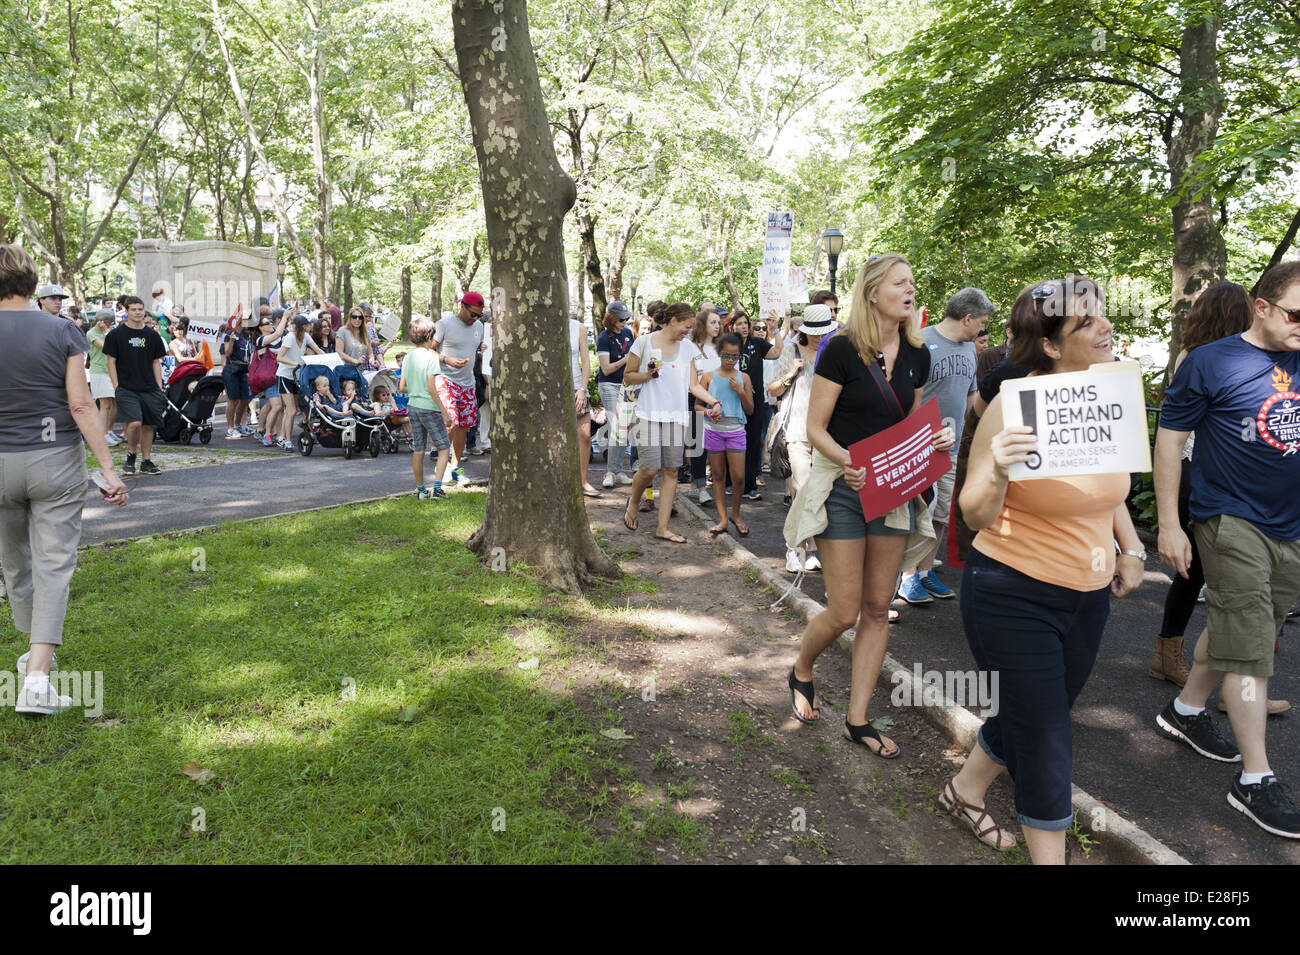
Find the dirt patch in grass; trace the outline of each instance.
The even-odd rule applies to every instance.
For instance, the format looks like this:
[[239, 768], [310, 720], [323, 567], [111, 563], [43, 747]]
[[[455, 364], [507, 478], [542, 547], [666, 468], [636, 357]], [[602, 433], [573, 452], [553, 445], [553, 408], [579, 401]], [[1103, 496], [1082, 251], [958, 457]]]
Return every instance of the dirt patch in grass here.
[[[668, 862], [986, 864], [1028, 862], [1024, 845], [1001, 855], [983, 846], [938, 807], [937, 796], [966, 755], [916, 710], [889, 706], [889, 686], [877, 687], [868, 713], [895, 720], [886, 732], [904, 750], [900, 759], [886, 761], [840, 738], [849, 691], [848, 657], [835, 647], [823, 654], [816, 671], [822, 724], [804, 727], [791, 716], [786, 676], [796, 654], [803, 621], [788, 611], [769, 612], [770, 596], [712, 542], [704, 528], [681, 516], [672, 526], [690, 541], [686, 546], [657, 542], [648, 529], [630, 534], [620, 524], [621, 498], [607, 493], [607, 499], [588, 501], [588, 513], [606, 548], [624, 552], [623, 569], [657, 587], [632, 589], [627, 584], [590, 595], [601, 616], [566, 623], [567, 639], [601, 652], [600, 662], [570, 662], [564, 677], [606, 737], [616, 739], [626, 770], [615, 788], [625, 805], [639, 808], [638, 826], [657, 858]], [[1009, 785], [1001, 780], [988, 795], [993, 817], [1017, 834]], [[1073, 836], [1068, 845], [1072, 864], [1108, 863], [1106, 846], [1094, 843], [1088, 855]]]

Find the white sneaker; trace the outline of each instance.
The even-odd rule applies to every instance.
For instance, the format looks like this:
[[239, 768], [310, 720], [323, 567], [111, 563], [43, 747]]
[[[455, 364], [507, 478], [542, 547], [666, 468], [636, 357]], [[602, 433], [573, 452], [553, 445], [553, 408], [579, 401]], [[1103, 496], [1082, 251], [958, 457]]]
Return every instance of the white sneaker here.
[[[18, 657], [15, 668], [16, 672], [19, 677], [25, 677], [27, 672], [30, 650]], [[58, 670], [57, 659], [57, 651], [52, 654], [49, 672], [55, 672]]]
[[615, 478], [613, 472], [607, 471], [602, 482], [602, 487], [607, 488], [613, 488], [615, 485]]
[[801, 569], [801, 551], [798, 549], [787, 549], [786, 567], [786, 571], [790, 573], [798, 573]]
[[620, 472], [617, 477], [618, 483], [623, 486], [631, 486], [634, 482], [634, 478], [626, 473]]
[[804, 566], [805, 571], [814, 571], [821, 570], [821, 563], [816, 553], [813, 553], [807, 556]]
[[50, 715], [73, 707], [72, 697], [59, 695], [47, 678], [36, 688], [29, 687], [26, 679], [18, 695], [14, 712], [44, 715]]
[[112, 431], [105, 433], [105, 441], [108, 447], [113, 447], [122, 443], [120, 438], [117, 437]]
[[228, 440], [240, 439], [244, 437], [244, 435], [240, 433], [240, 431], [234, 428], [228, 428], [224, 437]]
[[699, 505], [706, 505], [712, 503], [713, 500], [707, 487], [699, 489], [697, 498]]

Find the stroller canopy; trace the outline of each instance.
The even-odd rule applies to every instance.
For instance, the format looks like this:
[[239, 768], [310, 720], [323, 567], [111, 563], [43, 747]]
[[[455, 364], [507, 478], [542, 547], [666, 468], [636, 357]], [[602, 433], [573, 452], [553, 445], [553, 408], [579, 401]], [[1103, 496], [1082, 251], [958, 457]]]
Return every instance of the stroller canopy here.
[[301, 393], [307, 399], [315, 392], [315, 379], [323, 375], [329, 379], [331, 393], [337, 396], [341, 395], [341, 382], [350, 380], [356, 382], [358, 395], [363, 399], [368, 399], [369, 392], [364, 378], [355, 366], [348, 364], [341, 365], [335, 369], [324, 365], [308, 363], [299, 368], [298, 382]]

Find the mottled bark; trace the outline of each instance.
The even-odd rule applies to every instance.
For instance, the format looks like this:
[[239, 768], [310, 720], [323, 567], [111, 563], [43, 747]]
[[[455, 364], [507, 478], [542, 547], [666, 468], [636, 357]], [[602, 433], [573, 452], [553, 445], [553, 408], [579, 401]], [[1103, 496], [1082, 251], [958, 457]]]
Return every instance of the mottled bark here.
[[350, 312], [353, 306], [354, 301], [354, 297], [352, 285], [352, 275], [350, 262], [344, 262], [341, 266], [341, 284], [342, 288], [340, 298], [335, 301], [341, 301], [341, 308], [344, 315]]
[[1174, 248], [1172, 267], [1171, 336], [1166, 381], [1172, 377], [1173, 365], [1180, 350], [1183, 325], [1192, 302], [1203, 288], [1226, 277], [1227, 249], [1216, 217], [1211, 183], [1199, 181], [1197, 169], [1200, 159], [1214, 144], [1225, 101], [1217, 70], [1217, 18], [1198, 16], [1184, 28], [1179, 54], [1181, 122], [1169, 144], [1170, 187], [1179, 197], [1172, 209]]
[[491, 262], [494, 351], [491, 428], [492, 458], [485, 521], [468, 542], [470, 548], [495, 569], [527, 563], [553, 586], [572, 592], [598, 577], [617, 577], [619, 567], [598, 548], [591, 533], [579, 482], [575, 416], [569, 368], [563, 218], [576, 199], [575, 187], [556, 159], [530, 37], [525, 0], [462, 0], [453, 6], [453, 24], [459, 72], [469, 112], [482, 189]]
[[404, 266], [401, 271], [400, 280], [400, 303], [401, 337], [405, 338], [410, 325], [412, 314], [412, 301], [411, 270], [409, 266]]
[[600, 261], [596, 237], [596, 221], [594, 217], [583, 215], [578, 217], [580, 238], [588, 287], [591, 294], [591, 316], [597, 324], [603, 319], [607, 305], [607, 294]]
[[440, 259], [435, 259], [432, 266], [431, 279], [430, 314], [435, 323], [439, 318], [442, 307], [441, 301], [443, 278], [443, 266]]

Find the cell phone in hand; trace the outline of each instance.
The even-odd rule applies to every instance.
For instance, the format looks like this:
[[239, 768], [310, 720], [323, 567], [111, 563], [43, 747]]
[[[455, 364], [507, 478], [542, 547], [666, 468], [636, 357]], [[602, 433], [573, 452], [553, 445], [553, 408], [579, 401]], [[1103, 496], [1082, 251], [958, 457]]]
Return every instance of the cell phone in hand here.
[[100, 471], [97, 469], [88, 473], [93, 482], [97, 485], [101, 498], [107, 501], [112, 500], [115, 496], [111, 489], [109, 484]]

